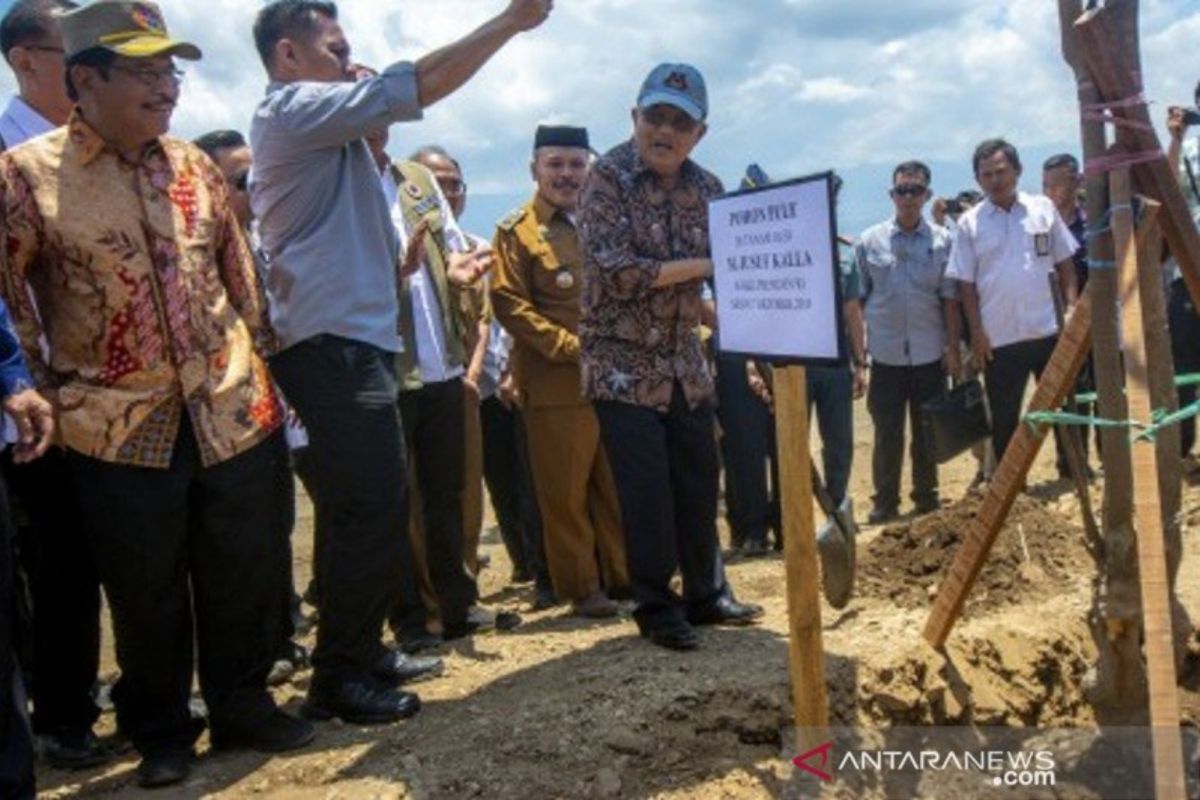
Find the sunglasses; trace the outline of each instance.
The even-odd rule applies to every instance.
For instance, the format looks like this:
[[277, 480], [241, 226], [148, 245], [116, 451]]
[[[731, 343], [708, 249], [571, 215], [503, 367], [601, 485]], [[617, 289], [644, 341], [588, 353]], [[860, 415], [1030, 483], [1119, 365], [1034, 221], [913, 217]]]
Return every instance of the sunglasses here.
[[902, 184], [891, 189], [891, 196], [908, 197], [917, 197], [924, 196], [928, 191], [928, 187], [917, 184]]
[[233, 187], [240, 192], [246, 192], [248, 188], [249, 171], [243, 171], [236, 175], [231, 182]]

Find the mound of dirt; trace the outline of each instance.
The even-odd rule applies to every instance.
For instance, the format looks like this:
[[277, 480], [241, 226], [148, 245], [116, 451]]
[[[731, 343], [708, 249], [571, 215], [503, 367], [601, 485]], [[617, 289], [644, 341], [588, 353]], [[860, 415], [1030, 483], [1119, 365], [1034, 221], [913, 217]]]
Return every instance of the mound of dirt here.
[[[967, 602], [965, 614], [985, 608], [992, 609], [1063, 593], [1069, 583], [1096, 572], [1094, 563], [1086, 548], [1077, 516], [1068, 517], [1046, 502], [1024, 495], [1018, 497]], [[861, 596], [888, 600], [906, 608], [924, 608], [930, 604], [945, 573], [961, 545], [967, 526], [979, 507], [981, 496], [972, 494], [955, 505], [902, 524], [886, 527], [860, 554], [855, 591]]]

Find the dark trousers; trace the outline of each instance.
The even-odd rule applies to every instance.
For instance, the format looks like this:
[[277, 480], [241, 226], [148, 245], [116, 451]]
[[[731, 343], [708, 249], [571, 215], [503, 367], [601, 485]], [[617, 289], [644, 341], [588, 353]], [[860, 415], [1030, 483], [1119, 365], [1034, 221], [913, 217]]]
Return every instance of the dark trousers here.
[[[615, 479], [625, 531], [629, 571], [636, 608], [634, 616], [643, 631], [685, 616], [686, 610], [702, 615], [729, 592], [719, 548], [716, 525], [719, 473], [713, 411], [708, 405], [689, 409], [681, 388], [676, 384], [668, 413], [627, 403], [604, 401], [595, 403], [602, 439]], [[682, 573], [684, 596], [682, 600], [669, 586], [676, 569]]]
[[14, 586], [15, 566], [12, 549], [14, 534], [10, 521], [8, 497], [4, 485], [0, 480], [0, 799], [23, 800], [34, 797], [33, 751], [28, 721], [25, 716], [25, 700], [20, 683], [20, 671], [16, 662], [13, 635], [15, 608]]
[[202, 466], [194, 433], [185, 413], [168, 469], [151, 469], [109, 463], [69, 452], [69, 466], [113, 619], [117, 660], [122, 674], [112, 692], [119, 728], [142, 754], [191, 747], [201, 728], [191, 720], [188, 703], [192, 680], [194, 639], [200, 685], [213, 725], [268, 713], [273, 706], [264, 684], [278, 643], [280, 604], [280, 484], [290, 478], [282, 431], [221, 464]]
[[[1200, 372], [1200, 315], [1193, 304], [1183, 279], [1177, 279], [1171, 284], [1168, 310], [1169, 322], [1176, 373], [1182, 375]], [[1182, 452], [1185, 456], [1191, 453], [1196, 441], [1196, 423], [1194, 417], [1181, 423]], [[1179, 386], [1178, 399], [1181, 408], [1195, 403], [1197, 396], [1197, 386]]]
[[[450, 626], [461, 623], [478, 597], [476, 585], [464, 562], [462, 497], [464, 486], [464, 387], [460, 378], [399, 392], [399, 410], [414, 478], [420, 490], [422, 530], [425, 538], [425, 557], [443, 625]], [[426, 613], [416, 581], [401, 582], [398, 602], [391, 618], [393, 629], [406, 632], [424, 631]]]
[[[985, 367], [986, 392], [992, 419], [992, 439], [997, 462], [1002, 460], [1004, 453], [1020, 422], [1025, 392], [1029, 376], [1039, 378], [1050, 358], [1057, 342], [1057, 336], [1043, 338], [1016, 343], [993, 349], [993, 359]], [[1065, 462], [1065, 455], [1061, 436], [1056, 428], [1055, 437], [1059, 460]]]
[[65, 453], [56, 447], [34, 462], [18, 465], [12, 461], [11, 449], [5, 450], [0, 465], [12, 495], [14, 523], [17, 530], [20, 565], [25, 575], [32, 602], [33, 630], [23, 634], [31, 638], [32, 661], [26, 665], [33, 704], [33, 729], [37, 734], [78, 736], [90, 730], [100, 713], [92, 694], [97, 679], [100, 649], [100, 583], [77, 498], [68, 488], [70, 482]]
[[822, 472], [826, 487], [835, 505], [840, 505], [846, 496], [851, 472], [853, 457], [853, 376], [847, 367], [814, 367], [807, 370], [808, 405], [810, 416], [815, 407], [818, 426], [822, 441]]
[[540, 514], [534, 492], [523, 430], [519, 413], [504, 406], [498, 397], [492, 396], [481, 403], [481, 418], [483, 434], [483, 467], [484, 477], [504, 543], [516, 571], [535, 577], [540, 586], [551, 586], [542, 546], [542, 530]]
[[717, 414], [721, 428], [721, 452], [725, 470], [725, 501], [734, 546], [749, 541], [766, 544], [768, 529], [777, 524], [778, 510], [772, 503], [767, 481], [768, 459], [773, 450], [773, 420], [768, 408], [752, 391], [746, 378], [746, 359], [739, 356], [717, 355]]
[[905, 439], [906, 418], [913, 432], [910, 451], [913, 488], [911, 498], [920, 508], [936, 505], [938, 498], [937, 466], [922, 421], [921, 404], [941, 394], [945, 387], [945, 374], [940, 362], [917, 366], [892, 366], [875, 362], [872, 366], [867, 400], [874, 427], [874, 444], [872, 456], [872, 474], [875, 491], [874, 503], [877, 508], [898, 509]]
[[365, 677], [384, 652], [381, 627], [395, 597], [397, 581], [415, 583], [407, 537], [407, 491], [403, 433], [396, 405], [397, 389], [393, 354], [368, 344], [330, 335], [319, 335], [292, 346], [270, 359], [272, 373], [307, 431], [309, 446], [295, 453], [295, 466], [313, 501], [315, 513], [315, 569], [319, 622], [313, 658], [316, 679], [327, 681]]

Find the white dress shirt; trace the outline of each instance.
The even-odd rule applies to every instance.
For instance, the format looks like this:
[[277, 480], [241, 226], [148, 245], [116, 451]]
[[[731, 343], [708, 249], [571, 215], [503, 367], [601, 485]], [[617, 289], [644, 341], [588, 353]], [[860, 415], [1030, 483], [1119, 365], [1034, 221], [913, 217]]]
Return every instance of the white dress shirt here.
[[31, 107], [20, 96], [12, 96], [0, 118], [0, 139], [4, 140], [4, 149], [11, 149], [32, 138], [54, 130], [56, 126]]
[[[461, 377], [465, 372], [464, 365], [446, 366], [445, 327], [435, 289], [428, 265], [423, 260], [418, 271], [408, 278], [413, 308], [414, 334], [415, 342], [403, 343], [405, 347], [415, 346], [422, 384], [438, 383]], [[458, 226], [447, 200], [435, 183], [440, 213], [443, 220], [443, 231], [447, 248], [452, 252], [465, 252], [472, 249], [468, 239]], [[399, 190], [392, 172], [389, 168], [382, 175], [383, 186], [391, 211], [391, 217], [399, 236], [401, 254], [407, 249], [409, 233], [398, 197]]]
[[1056, 264], [1070, 259], [1079, 246], [1051, 201], [1045, 196], [1021, 193], [1008, 212], [986, 199], [960, 217], [946, 274], [948, 278], [975, 284], [978, 295], [983, 328], [993, 348], [1055, 335], [1058, 331], [1057, 315], [1050, 285]]

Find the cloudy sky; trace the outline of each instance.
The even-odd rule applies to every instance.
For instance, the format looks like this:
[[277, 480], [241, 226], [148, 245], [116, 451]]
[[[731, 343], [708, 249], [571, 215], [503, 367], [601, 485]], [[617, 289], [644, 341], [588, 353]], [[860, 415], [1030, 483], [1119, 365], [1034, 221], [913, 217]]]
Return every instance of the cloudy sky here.
[[[948, 194], [971, 185], [969, 156], [975, 142], [1001, 134], [1019, 145], [1028, 164], [1027, 188], [1036, 188], [1042, 158], [1057, 151], [1078, 151], [1073, 78], [1060, 57], [1057, 3], [1052, 0], [559, 0], [547, 24], [513, 42], [462, 91], [427, 111], [424, 121], [394, 128], [391, 147], [398, 156], [429, 141], [443, 144], [462, 161], [471, 188], [467, 227], [482, 233], [529, 192], [528, 153], [533, 128], [541, 121], [587, 124], [596, 148], [604, 150], [629, 136], [628, 112], [642, 77], [659, 61], [689, 61], [701, 68], [709, 83], [712, 129], [694, 156], [730, 184], [737, 182], [747, 163], [757, 161], [776, 179], [835, 168], [847, 178], [840, 224], [851, 233], [887, 214], [886, 188], [892, 164], [913, 156], [933, 164], [935, 188]], [[205, 61], [189, 66], [174, 132], [189, 137], [216, 127], [244, 128], [266, 82], [249, 34], [258, 3], [251, 0], [161, 0], [171, 31], [201, 45]], [[503, 7], [503, 0], [341, 0], [341, 17], [357, 59], [378, 66], [419, 55], [455, 39]], [[1153, 116], [1160, 125], [1167, 106], [1188, 100], [1200, 75], [1200, 0], [1141, 0], [1144, 67]], [[11, 76], [0, 74], [0, 96], [13, 90]]]

